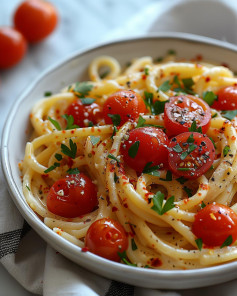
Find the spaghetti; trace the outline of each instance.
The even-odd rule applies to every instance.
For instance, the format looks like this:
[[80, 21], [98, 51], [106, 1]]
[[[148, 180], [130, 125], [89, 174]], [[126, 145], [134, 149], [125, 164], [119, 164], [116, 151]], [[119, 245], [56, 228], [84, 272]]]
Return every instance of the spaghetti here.
[[[237, 214], [236, 193], [237, 163], [236, 120], [234, 111], [223, 111], [210, 108], [210, 119], [205, 132], [214, 144], [214, 157], [208, 169], [199, 176], [190, 179], [184, 172], [197, 168], [182, 167], [178, 168], [179, 174], [170, 168], [170, 163], [165, 165], [147, 162], [146, 171], [134, 169], [126, 163], [122, 150], [131, 131], [141, 128], [159, 128], [171, 138], [177, 136], [170, 134], [165, 122], [164, 107], [176, 97], [180, 98], [176, 105], [184, 104], [184, 98], [200, 97], [211, 105], [216, 100], [218, 91], [226, 86], [235, 86], [237, 82], [232, 71], [227, 68], [197, 61], [175, 61], [173, 54], [161, 61], [155, 63], [151, 57], [143, 57], [135, 60], [123, 72], [117, 59], [107, 56], [97, 57], [89, 66], [90, 81], [73, 84], [58, 93], [42, 99], [34, 106], [30, 118], [34, 130], [31, 141], [27, 143], [22, 167], [23, 177], [23, 190], [27, 203], [42, 219], [47, 226], [64, 238], [81, 248], [85, 248], [85, 237], [90, 226], [97, 220], [109, 217], [119, 222], [127, 232], [128, 246], [122, 258], [123, 262], [141, 267], [147, 267], [167, 269], [186, 269], [206, 267], [237, 259], [237, 243], [231, 234], [223, 246], [206, 246], [204, 240], [193, 232], [193, 225], [197, 219], [197, 214], [210, 204], [221, 204], [229, 207]], [[74, 217], [64, 217], [51, 212], [47, 206], [47, 198], [51, 187], [58, 180], [64, 178], [73, 171], [86, 173], [97, 188], [98, 203], [95, 209], [85, 214]], [[107, 123], [101, 110], [106, 104], [108, 98], [117, 91], [132, 90], [144, 99], [146, 107], [135, 119], [116, 124], [116, 112], [110, 115], [111, 125]], [[177, 142], [170, 149], [187, 161], [199, 144], [193, 140], [194, 133], [200, 133], [198, 117], [203, 116], [198, 110], [192, 121], [191, 136], [181, 144]], [[80, 124], [65, 112], [79, 99], [88, 109], [84, 112]], [[219, 219], [212, 211], [209, 215], [213, 221]], [[75, 152], [73, 156], [63, 152], [62, 146], [68, 151]], [[176, 117], [183, 116], [177, 112], [172, 111]], [[209, 157], [206, 151], [202, 159]], [[177, 119], [178, 124], [185, 125]], [[134, 141], [139, 145], [142, 141]], [[185, 145], [190, 149], [185, 151]]]

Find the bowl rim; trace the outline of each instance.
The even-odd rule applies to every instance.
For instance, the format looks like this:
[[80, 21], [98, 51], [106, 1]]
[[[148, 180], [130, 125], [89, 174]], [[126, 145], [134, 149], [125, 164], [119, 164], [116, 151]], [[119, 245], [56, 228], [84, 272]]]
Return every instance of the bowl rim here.
[[[89, 252], [80, 252], [80, 248], [62, 238], [46, 226], [43, 222], [39, 220], [34, 212], [28, 207], [29, 206], [20, 200], [21, 193], [18, 189], [14, 179], [13, 178], [9, 160], [8, 146], [8, 142], [10, 135], [10, 131], [14, 116], [19, 106], [25, 98], [31, 92], [35, 85], [39, 83], [43, 78], [72, 60], [88, 53], [110, 45], [123, 44], [128, 43], [151, 39], [167, 39], [178, 40], [214, 46], [221, 48], [230, 50], [237, 53], [237, 46], [224, 41], [220, 41], [212, 38], [186, 33], [167, 32], [165, 33], [153, 33], [132, 37], [121, 38], [91, 46], [74, 52], [55, 64], [49, 67], [32, 82], [28, 86], [19, 97], [11, 108], [3, 127], [1, 151], [1, 155], [2, 169], [7, 182], [8, 190], [15, 204], [24, 218], [39, 235], [51, 245], [55, 242], [70, 252], [83, 254], [85, 260], [90, 260], [90, 264], [102, 264], [103, 267], [108, 269], [113, 268], [115, 272], [122, 272], [141, 276], [146, 275], [166, 280], [181, 279], [185, 276], [186, 279], [191, 279], [195, 276], [215, 276], [223, 273], [228, 270], [228, 272], [236, 270], [237, 265], [237, 261], [226, 263], [220, 265], [195, 269], [179, 270], [166, 270], [139, 268], [139, 267], [134, 268], [123, 264], [110, 261]], [[51, 239], [53, 243], [49, 243]], [[42, 233], [45, 235], [42, 237]]]

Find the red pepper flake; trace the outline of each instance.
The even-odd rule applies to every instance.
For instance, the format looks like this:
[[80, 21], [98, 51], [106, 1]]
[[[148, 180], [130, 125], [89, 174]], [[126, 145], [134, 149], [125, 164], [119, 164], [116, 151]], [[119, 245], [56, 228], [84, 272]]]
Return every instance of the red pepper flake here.
[[173, 233], [169, 231], [165, 233], [168, 235], [171, 235]]
[[233, 135], [231, 138], [232, 141], [235, 141], [236, 139], [235, 135], [234, 137]]
[[199, 191], [198, 196], [202, 196], [202, 195]]
[[125, 203], [122, 205], [126, 208], [128, 208], [128, 204], [126, 203]]
[[95, 128], [93, 126], [91, 129], [92, 134], [95, 130]]
[[205, 80], [207, 82], [209, 82], [211, 80], [210, 77], [206, 77]]
[[88, 252], [90, 250], [86, 247], [83, 247], [81, 250], [81, 252]]
[[33, 118], [33, 114], [31, 112], [30, 114], [30, 118]]
[[205, 184], [200, 183], [202, 184], [200, 184], [201, 189], [206, 190], [210, 189], [209, 188], [209, 185]]
[[186, 204], [189, 202], [189, 199], [185, 199], [183, 200], [185, 205]]
[[203, 60], [203, 56], [201, 54], [197, 54], [199, 55], [196, 55], [196, 60], [199, 61]]
[[118, 211], [118, 208], [114, 206], [112, 208], [112, 212], [114, 212]]
[[229, 65], [226, 63], [222, 63], [221, 66], [228, 68], [229, 68]]
[[148, 75], [143, 74], [145, 75], [142, 75], [142, 80], [146, 80], [147, 76]]
[[62, 133], [66, 133], [66, 130], [62, 130]]
[[158, 258], [152, 258], [150, 261], [150, 265], [154, 267], [158, 267], [162, 265], [162, 261]]
[[75, 130], [71, 130], [71, 134], [74, 134], [75, 132]]

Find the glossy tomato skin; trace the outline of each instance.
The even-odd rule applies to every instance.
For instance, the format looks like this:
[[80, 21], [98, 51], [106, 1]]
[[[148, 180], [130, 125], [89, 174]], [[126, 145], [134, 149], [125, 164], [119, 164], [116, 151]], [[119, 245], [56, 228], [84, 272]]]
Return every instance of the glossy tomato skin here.
[[108, 218], [104, 218], [94, 222], [89, 228], [86, 235], [85, 240], [85, 245], [89, 251], [97, 255], [110, 260], [118, 262], [120, 261], [120, 256], [119, 258], [118, 252], [122, 253], [124, 251], [128, 248], [128, 239], [126, 233], [124, 229], [120, 223], [112, 219]]
[[0, 68], [8, 68], [13, 66], [20, 62], [24, 56], [27, 50], [27, 43], [24, 37], [21, 33], [14, 29], [9, 27], [1, 27], [0, 30]]
[[47, 197], [47, 206], [50, 211], [55, 214], [63, 217], [72, 218], [87, 214], [93, 211], [98, 204], [97, 195], [97, 190], [91, 179], [81, 172], [80, 174], [66, 176], [66, 177], [55, 182], [52, 187], [51, 187]]
[[[156, 165], [160, 165], [161, 168], [167, 164], [168, 152], [167, 148], [168, 142], [168, 138], [162, 129], [154, 127], [139, 127], [141, 128], [134, 129], [128, 132], [128, 139], [124, 141], [121, 145], [121, 152], [123, 156], [125, 163], [138, 172], [141, 173], [147, 163], [152, 162], [152, 166]], [[129, 154], [129, 150], [134, 143], [139, 141], [139, 146], [135, 157], [131, 157]]]
[[134, 121], [138, 118], [140, 113], [145, 113], [146, 111], [146, 107], [144, 101], [141, 96], [137, 93], [131, 90], [121, 90], [109, 96], [104, 104], [103, 108], [103, 112], [104, 118], [106, 124], [113, 124], [112, 119], [107, 115], [110, 114], [119, 114], [121, 118], [121, 121], [119, 126], [122, 126], [125, 122], [130, 121]]
[[237, 86], [229, 86], [227, 87], [221, 88], [217, 93], [217, 100], [215, 101], [214, 102], [211, 107], [217, 110], [236, 110], [237, 108]]
[[209, 247], [220, 247], [231, 234], [234, 243], [237, 238], [237, 216], [235, 212], [227, 206], [221, 204], [213, 203], [206, 206], [195, 215], [195, 219], [192, 228], [193, 233], [195, 234], [197, 238], [201, 238], [204, 244]]
[[14, 17], [14, 22], [15, 26], [25, 37], [29, 42], [34, 43], [41, 41], [53, 32], [57, 24], [58, 20], [57, 12], [54, 6], [50, 3], [46, 1], [42, 0], [27, 0], [22, 2], [15, 12]]
[[[168, 150], [169, 148], [168, 161], [170, 169], [175, 175], [179, 176], [183, 176], [189, 179], [195, 179], [199, 177], [205, 173], [211, 166], [215, 158], [215, 149], [213, 144], [211, 140], [206, 136], [202, 134], [195, 132], [187, 132], [178, 135], [170, 140]], [[185, 153], [189, 153], [187, 154], [185, 158]], [[192, 151], [190, 150], [195, 149]]]
[[84, 127], [88, 126], [90, 122], [94, 125], [95, 125], [101, 121], [103, 117], [102, 112], [102, 107], [96, 103], [93, 103], [89, 105], [83, 105], [81, 101], [81, 100], [78, 99], [69, 105], [65, 112], [68, 115], [72, 115], [74, 119], [74, 124], [78, 125], [80, 127]]
[[167, 130], [167, 134], [170, 136], [174, 136], [184, 132], [188, 132], [194, 120], [196, 121], [197, 127], [201, 127], [203, 133], [206, 133], [210, 125], [211, 115], [211, 110], [207, 103], [201, 99], [191, 95], [181, 95], [179, 96], [171, 97], [168, 103], [165, 104], [164, 115], [164, 123]]

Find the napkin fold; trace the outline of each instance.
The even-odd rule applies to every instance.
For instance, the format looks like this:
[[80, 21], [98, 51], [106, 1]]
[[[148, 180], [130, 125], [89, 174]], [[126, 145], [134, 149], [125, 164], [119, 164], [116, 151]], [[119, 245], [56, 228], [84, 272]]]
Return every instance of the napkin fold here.
[[[5, 182], [0, 169], [0, 195], [2, 199], [0, 210], [0, 261], [14, 278], [29, 291], [36, 294], [48, 296], [65, 296], [70, 295], [85, 296], [94, 296], [98, 295], [107, 296], [115, 296], [119, 295], [126, 296], [165, 296], [212, 295], [219, 296], [223, 295], [228, 296], [237, 294], [237, 281], [234, 281], [220, 285], [204, 288], [182, 291], [161, 291], [152, 289], [138, 288], [130, 285], [108, 280], [90, 272], [68, 260], [45, 243], [24, 220], [16, 208], [7, 191]], [[114, 37], [122, 37], [135, 36], [147, 32], [184, 32], [202, 35], [237, 44], [237, 2], [233, 1], [217, 0], [184, 0], [176, 1], [158, 1], [150, 5], [141, 13], [118, 29], [104, 39], [108, 40]]]

